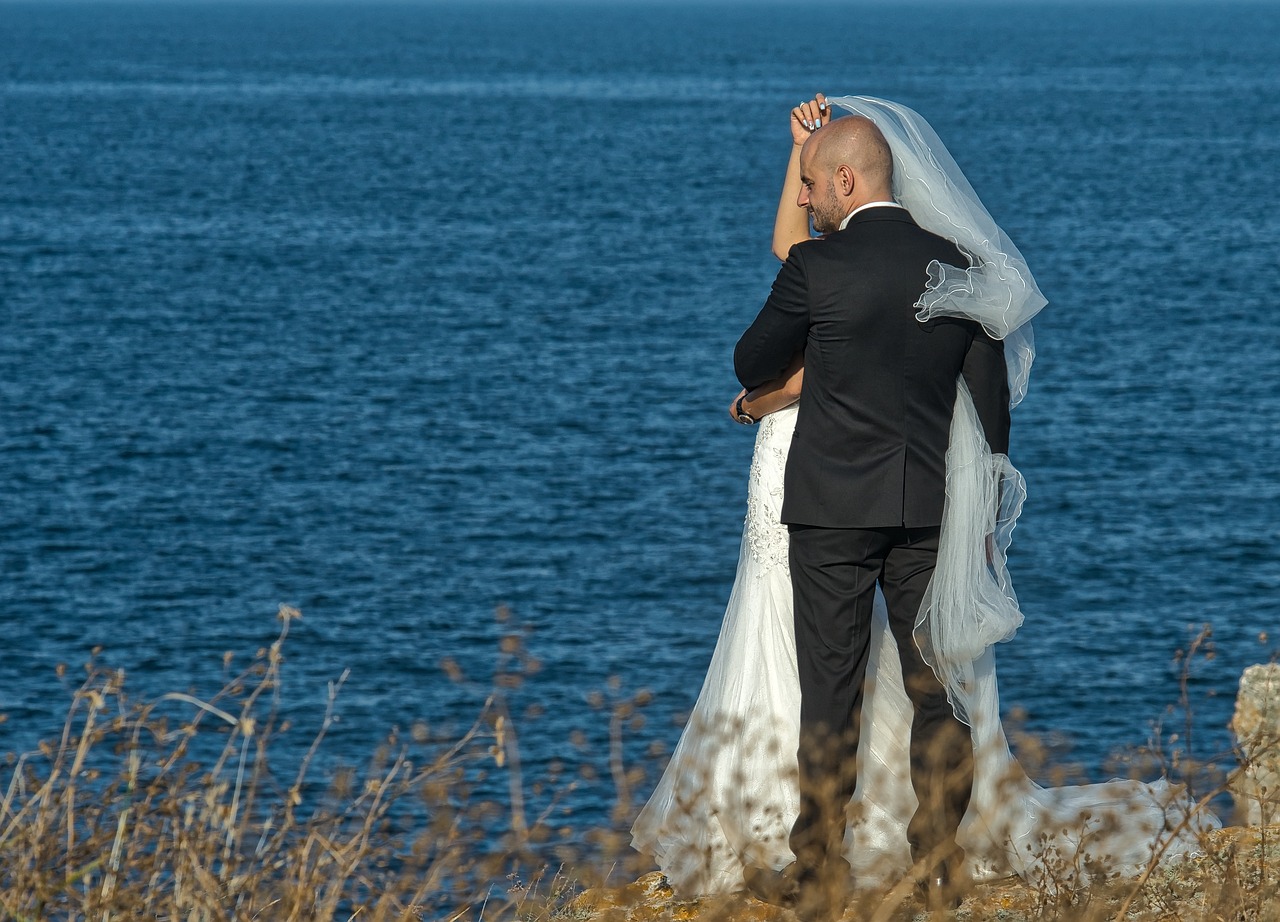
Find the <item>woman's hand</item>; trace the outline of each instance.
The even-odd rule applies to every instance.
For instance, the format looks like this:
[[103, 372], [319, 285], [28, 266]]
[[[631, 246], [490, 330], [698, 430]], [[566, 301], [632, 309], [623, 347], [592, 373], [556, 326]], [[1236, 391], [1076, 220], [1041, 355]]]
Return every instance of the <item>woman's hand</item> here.
[[799, 399], [803, 384], [803, 351], [794, 356], [781, 377], [760, 386], [749, 392], [741, 390], [730, 405], [729, 414], [735, 422], [742, 423], [738, 416], [739, 399], [742, 409], [757, 422], [767, 415], [794, 403]]
[[818, 92], [812, 99], [793, 108], [790, 114], [790, 125], [793, 141], [796, 146], [802, 145], [811, 133], [829, 121], [828, 107], [824, 94]]

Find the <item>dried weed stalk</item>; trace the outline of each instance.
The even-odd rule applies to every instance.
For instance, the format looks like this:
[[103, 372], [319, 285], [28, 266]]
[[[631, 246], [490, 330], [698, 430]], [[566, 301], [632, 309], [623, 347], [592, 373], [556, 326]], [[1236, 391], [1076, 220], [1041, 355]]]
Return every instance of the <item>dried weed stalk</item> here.
[[[404, 741], [393, 735], [363, 771], [340, 770], [328, 785], [311, 780], [317, 753], [334, 719], [334, 702], [346, 675], [331, 684], [323, 724], [291, 776], [281, 780], [269, 761], [273, 742], [286, 727], [278, 717], [281, 649], [297, 610], [282, 605], [279, 637], [244, 671], [209, 700], [175, 692], [146, 703], [128, 698], [122, 673], [93, 669], [75, 694], [60, 737], [18, 757], [10, 756], [10, 774], [0, 791], [0, 918], [23, 922], [56, 919], [222, 922], [357, 919], [378, 922], [427, 918], [544, 917], [568, 896], [562, 873], [549, 882], [494, 888], [491, 883], [534, 860], [529, 844], [550, 841], [545, 816], [526, 818], [517, 742], [501, 686], [519, 681], [504, 673], [473, 725], [456, 739]], [[509, 805], [473, 801], [470, 781], [494, 769], [507, 773]], [[518, 656], [518, 637], [503, 640], [504, 657]], [[185, 715], [172, 726], [174, 709]]]

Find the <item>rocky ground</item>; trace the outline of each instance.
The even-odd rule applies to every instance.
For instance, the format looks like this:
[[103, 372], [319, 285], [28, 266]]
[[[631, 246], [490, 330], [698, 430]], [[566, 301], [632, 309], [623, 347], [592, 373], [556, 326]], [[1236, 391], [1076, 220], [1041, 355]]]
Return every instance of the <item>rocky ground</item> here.
[[[1280, 922], [1280, 825], [1223, 829], [1207, 836], [1204, 856], [1156, 870], [1145, 881], [1113, 880], [1077, 892], [1030, 887], [1016, 878], [973, 887], [958, 910], [943, 917], [961, 922], [984, 920], [1015, 922], [1052, 919], [1077, 920], [1212, 920], [1223, 922]], [[744, 895], [700, 900], [679, 900], [660, 873], [651, 873], [626, 886], [614, 889], [595, 888], [580, 893], [557, 914], [559, 918], [600, 922], [796, 922], [796, 915]], [[848, 906], [840, 922], [916, 922], [928, 916], [911, 887], [903, 886], [887, 893], [862, 894]]]

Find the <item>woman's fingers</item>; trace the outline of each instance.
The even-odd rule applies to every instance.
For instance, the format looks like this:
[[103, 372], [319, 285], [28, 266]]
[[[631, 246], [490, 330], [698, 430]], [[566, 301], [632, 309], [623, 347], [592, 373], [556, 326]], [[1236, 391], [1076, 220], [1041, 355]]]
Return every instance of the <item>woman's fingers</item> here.
[[792, 110], [793, 117], [805, 128], [809, 131], [814, 131], [828, 121], [828, 108], [824, 94], [816, 94], [813, 99], [802, 102]]
[[802, 143], [809, 131], [807, 120], [803, 110], [803, 104], [791, 108], [791, 126], [793, 137], [797, 144]]
[[801, 103], [800, 108], [802, 115], [802, 121], [806, 128], [812, 131], [816, 129], [815, 119], [817, 118], [816, 107], [811, 101]]
[[796, 145], [801, 145], [807, 139], [808, 135], [830, 121], [829, 108], [824, 95], [819, 93], [809, 100], [804, 100], [791, 109], [790, 117], [793, 140]]

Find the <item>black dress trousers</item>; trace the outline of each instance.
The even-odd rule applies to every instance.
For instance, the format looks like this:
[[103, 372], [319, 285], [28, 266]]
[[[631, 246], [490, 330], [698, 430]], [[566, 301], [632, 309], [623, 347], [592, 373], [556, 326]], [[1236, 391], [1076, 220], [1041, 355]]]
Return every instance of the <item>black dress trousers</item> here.
[[869, 654], [874, 589], [880, 583], [887, 603], [889, 625], [897, 645], [905, 687], [914, 708], [910, 746], [911, 778], [920, 805], [909, 824], [908, 837], [915, 861], [928, 856], [936, 863], [956, 855], [955, 832], [967, 808], [973, 781], [972, 749], [969, 728], [955, 717], [943, 686], [918, 651], [912, 632], [938, 556], [939, 527], [833, 528], [792, 525], [790, 529], [790, 559], [801, 696], [801, 735], [798, 753], [801, 805], [789, 842], [804, 873], [847, 875], [848, 866], [839, 864], [845, 828], [844, 809], [854, 792], [864, 682]]

